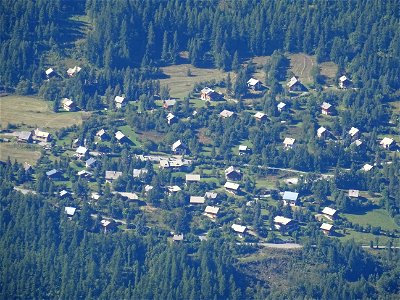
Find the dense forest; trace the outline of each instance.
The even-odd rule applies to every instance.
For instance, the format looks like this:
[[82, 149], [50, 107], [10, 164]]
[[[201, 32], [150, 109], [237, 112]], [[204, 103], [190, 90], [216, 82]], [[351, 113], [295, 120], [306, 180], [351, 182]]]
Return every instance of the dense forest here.
[[[383, 148], [379, 141], [386, 136], [398, 139], [400, 119], [390, 105], [400, 97], [400, 1], [316, 1], [164, 0], [135, 1], [2, 0], [0, 6], [0, 94], [36, 95], [47, 101], [55, 115], [61, 110], [63, 97], [72, 98], [79, 110], [88, 112], [81, 125], [59, 127], [51, 132], [53, 139], [41, 149], [35, 167], [9, 160], [0, 163], [0, 298], [179, 299], [396, 299], [400, 292], [400, 252], [394, 240], [398, 241], [400, 220], [400, 160], [395, 150]], [[226, 72], [223, 79], [195, 83], [174, 106], [168, 107], [163, 100], [170, 100], [170, 88], [159, 81], [166, 77], [162, 68], [188, 63], [195, 68], [213, 68]], [[293, 52], [315, 56], [317, 64], [333, 62], [337, 69], [329, 88], [315, 66], [309, 94], [291, 93], [283, 83], [291, 77], [288, 58]], [[335, 238], [323, 236], [317, 216], [324, 206], [335, 207], [342, 215], [378, 209], [395, 223], [392, 229], [353, 222], [344, 217], [331, 220], [338, 232]], [[139, 159], [140, 155], [171, 156], [171, 146], [179, 140], [185, 147], [185, 157], [193, 161], [186, 169], [162, 168], [154, 161]], [[215, 220], [204, 220], [203, 207], [187, 205], [191, 196], [204, 194], [217, 190], [221, 212]], [[223, 171], [229, 166], [239, 166], [243, 170], [241, 195], [226, 194], [222, 188], [227, 178]], [[196, 106], [192, 102], [206, 86], [225, 91], [226, 101]], [[257, 184], [255, 179], [279, 176], [279, 168], [302, 174], [296, 184]], [[97, 153], [95, 166], [86, 168], [91, 178], [77, 176], [86, 162], [75, 157], [78, 146]], [[281, 203], [281, 194], [291, 188], [302, 196], [302, 208], [296, 209]], [[263, 242], [289, 242], [298, 243], [301, 249], [276, 251], [262, 249]], [[353, 240], [339, 240], [349, 232], [371, 234], [376, 238], [362, 247]], [[249, 225], [253, 234], [240, 238], [230, 230], [233, 222]], [[248, 81], [257, 71], [265, 87], [260, 93], [249, 91]], [[274, 227], [275, 216], [290, 218], [299, 226], [287, 230]], [[339, 76], [350, 75], [353, 87], [344, 91], [336, 88]], [[328, 102], [338, 111], [325, 119], [321, 118], [321, 104]], [[185, 182], [185, 174], [198, 171], [205, 180], [192, 184]], [[120, 141], [115, 133], [125, 131], [143, 139]], [[293, 135], [296, 139], [296, 147], [283, 150], [282, 140]], [[236, 150], [245, 140], [252, 150], [242, 156]], [[132, 103], [118, 108], [115, 99], [121, 94]], [[323, 125], [331, 137], [322, 139], [314, 133]], [[121, 172], [121, 176], [109, 183], [104, 176], [108, 172]], [[348, 132], [354, 126], [360, 130], [359, 145]], [[259, 56], [269, 56], [258, 70], [252, 60]], [[79, 73], [69, 77], [66, 70], [74, 65], [82, 67]], [[346, 191], [360, 189], [364, 195], [354, 200]], [[129, 201], [118, 193], [134, 193], [139, 201]], [[78, 212], [72, 217], [66, 215], [65, 207], [75, 206]], [[256, 110], [269, 116], [261, 122], [254, 118]], [[52, 169], [59, 171], [61, 177], [54, 179], [47, 174]], [[285, 111], [278, 110], [278, 101], [284, 101], [289, 108]], [[24, 124], [9, 124], [6, 131], [20, 127], [25, 130]], [[230, 111], [233, 117], [221, 118], [221, 109]], [[178, 193], [167, 192], [170, 186], [183, 187]], [[171, 236], [184, 233], [184, 240], [176, 242]], [[103, 220], [111, 220], [112, 229], [106, 231]], [[44, 71], [53, 67], [56, 75], [49, 77]], [[97, 134], [102, 130], [107, 134], [103, 141]], [[175, 119], [174, 123], [165, 122], [171, 113]], [[59, 193], [66, 190], [70, 194], [63, 199]], [[362, 169], [369, 162], [372, 172]], [[137, 170], [146, 170], [139, 176], [133, 176]], [[379, 237], [388, 242], [379, 246]], [[268, 202], [259, 195], [268, 195]]]

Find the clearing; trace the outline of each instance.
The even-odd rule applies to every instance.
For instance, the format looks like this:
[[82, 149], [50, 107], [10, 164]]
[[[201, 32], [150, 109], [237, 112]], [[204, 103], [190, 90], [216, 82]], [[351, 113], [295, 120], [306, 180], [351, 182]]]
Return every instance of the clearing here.
[[36, 163], [40, 156], [40, 151], [41, 147], [36, 145], [32, 145], [12, 143], [0, 143], [0, 161], [7, 161], [8, 157], [10, 157], [11, 161], [17, 160], [20, 164], [21, 163], [27, 162], [32, 165]]
[[375, 209], [370, 211], [369, 211], [364, 214], [342, 214], [346, 219], [353, 223], [356, 223], [363, 226], [370, 225], [373, 227], [380, 227], [384, 230], [399, 230], [399, 226], [395, 223], [394, 219], [390, 217], [387, 211], [383, 209]]
[[8, 124], [21, 125], [21, 129], [32, 129], [39, 127], [45, 130], [53, 131], [61, 128], [70, 126], [74, 124], [79, 125], [82, 123], [82, 116], [88, 113], [83, 112], [62, 112], [56, 113], [49, 109], [49, 103], [37, 97], [32, 97], [12, 95], [0, 98], [0, 110], [1, 128], [6, 129]]

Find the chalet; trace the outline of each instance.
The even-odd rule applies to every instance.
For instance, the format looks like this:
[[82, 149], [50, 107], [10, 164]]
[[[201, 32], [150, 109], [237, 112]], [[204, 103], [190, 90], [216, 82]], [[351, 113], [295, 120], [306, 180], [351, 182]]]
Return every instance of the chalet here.
[[113, 192], [113, 194], [117, 194], [131, 201], [135, 201], [140, 199], [139, 198], [137, 194], [136, 193], [126, 192]]
[[373, 170], [373, 165], [367, 164], [366, 164], [360, 169], [364, 171], [365, 172], [369, 172], [372, 168]]
[[152, 185], [146, 185], [144, 188], [145, 194], [148, 195], [146, 194], [154, 188]]
[[363, 145], [363, 142], [359, 139], [358, 139], [353, 142], [351, 143], [357, 147], [359, 147]]
[[229, 166], [225, 171], [225, 177], [227, 180], [231, 180], [236, 181], [241, 180], [242, 176], [241, 171], [233, 166]]
[[296, 76], [293, 76], [287, 84], [288, 89], [293, 92], [294, 91], [301, 91], [305, 89], [304, 85], [300, 82]]
[[168, 113], [167, 118], [166, 116], [168, 125], [171, 125], [177, 122], [177, 120], [176, 116], [171, 113]]
[[88, 149], [86, 147], [80, 146], [79, 146], [76, 151], [75, 154], [76, 157], [80, 159], [85, 157], [87, 155]]
[[116, 108], [120, 109], [121, 108], [125, 106], [126, 106], [127, 102], [125, 97], [121, 96], [116, 96], [114, 100]]
[[99, 200], [100, 199], [100, 195], [98, 193], [94, 192], [92, 192], [91, 195], [91, 199], [95, 200]]
[[322, 126], [317, 130], [317, 137], [321, 139], [325, 139], [328, 135], [328, 132], [326, 128]]
[[280, 102], [277, 106], [278, 111], [281, 112], [285, 110], [286, 108], [286, 104], [282, 102]]
[[339, 88], [344, 89], [345, 89], [349, 88], [352, 84], [352, 82], [344, 75], [339, 78], [339, 83], [338, 81]]
[[295, 206], [298, 204], [298, 199], [299, 193], [289, 191], [285, 191], [283, 194], [282, 198], [284, 205]]
[[18, 142], [28, 143], [32, 142], [32, 132], [28, 131], [23, 131], [19, 132], [19, 133], [17, 137]]
[[187, 152], [187, 148], [186, 145], [185, 145], [180, 141], [182, 140], [180, 140], [176, 141], [172, 146], [171, 149], [173, 153], [178, 154], [185, 154]]
[[223, 118], [229, 118], [233, 116], [234, 114], [234, 112], [227, 110], [223, 110], [219, 115]]
[[247, 229], [247, 227], [242, 225], [234, 224], [232, 224], [231, 228], [232, 228], [234, 232], [238, 233], [239, 237], [243, 237], [244, 234], [245, 236]]
[[77, 176], [83, 178], [88, 178], [92, 176], [93, 174], [93, 173], [86, 170], [82, 170], [77, 172]]
[[244, 145], [239, 145], [238, 151], [239, 155], [244, 155], [250, 153], [250, 148], [248, 146]]
[[396, 145], [395, 141], [391, 138], [386, 137], [384, 138], [383, 138], [381, 142], [380, 143], [380, 144], [383, 148], [388, 150], [392, 150], [394, 149]]
[[184, 240], [184, 238], [183, 234], [179, 234], [178, 236], [178, 234], [174, 234], [172, 238], [173, 242], [180, 242]]
[[33, 170], [32, 165], [31, 166], [28, 162], [24, 162], [23, 167], [25, 172], [29, 172]]
[[292, 219], [281, 216], [275, 216], [274, 219], [274, 225], [277, 230], [284, 229], [282, 230], [286, 230], [294, 226], [294, 222]]
[[293, 148], [295, 143], [295, 139], [294, 138], [290, 138], [286, 137], [283, 142], [285, 150], [286, 149], [291, 149]]
[[326, 217], [331, 220], [334, 220], [336, 218], [337, 214], [337, 210], [333, 209], [329, 207], [326, 207], [322, 210], [322, 214]]
[[200, 95], [201, 100], [208, 101], [216, 101], [222, 99], [223, 97], [221, 94], [208, 87], [206, 87], [201, 90]]
[[96, 134], [96, 138], [97, 137], [101, 140], [102, 140], [106, 139], [107, 135], [106, 131], [104, 129], [100, 129]]
[[359, 190], [349, 190], [348, 195], [349, 197], [354, 198], [358, 198], [359, 196]]
[[323, 102], [321, 106], [321, 113], [324, 115], [332, 115], [333, 113], [333, 109], [332, 105], [326, 102]]
[[51, 138], [51, 137], [50, 133], [43, 131], [40, 129], [38, 128], [33, 131], [33, 139], [40, 142], [49, 142]]
[[359, 129], [354, 127], [350, 127], [352, 128], [348, 131], [348, 133], [351, 138], [352, 139], [354, 140], [359, 138], [360, 134]]
[[61, 198], [65, 198], [71, 194], [67, 191], [65, 190], [63, 190], [59, 192], [59, 197]]
[[105, 171], [105, 178], [106, 182], [111, 183], [115, 180], [119, 178], [121, 175], [122, 177], [122, 172], [114, 171]]
[[173, 186], [167, 186], [167, 189], [170, 194], [175, 193], [176, 193], [182, 190], [179, 186], [175, 185]]
[[107, 233], [108, 230], [112, 230], [115, 226], [115, 223], [112, 219], [111, 221], [109, 220], [104, 219], [100, 221], [100, 223], [104, 229], [104, 233]]
[[124, 143], [127, 139], [126, 137], [121, 131], [117, 131], [115, 134], [115, 137], [120, 144]]
[[190, 204], [204, 204], [205, 202], [205, 197], [201, 196], [190, 196], [190, 201], [189, 199]]
[[63, 98], [61, 101], [61, 104], [62, 106], [65, 111], [74, 111], [76, 109], [76, 105], [75, 104], [72, 100], [67, 98]]
[[167, 108], [171, 107], [175, 106], [176, 102], [176, 100], [174, 99], [166, 99], [168, 100], [163, 100], [163, 108], [165, 109], [169, 109]]
[[268, 119], [267, 115], [261, 112], [257, 112], [254, 116], [257, 121], [266, 121]]
[[92, 157], [90, 158], [87, 160], [86, 159], [85, 166], [87, 168], [92, 168], [96, 165], [97, 161], [95, 158]]
[[250, 78], [247, 82], [247, 87], [251, 89], [256, 91], [261, 89], [261, 87], [262, 83], [258, 80], [253, 78]]
[[321, 231], [322, 230], [324, 234], [328, 236], [332, 234], [333, 232], [333, 226], [332, 224], [324, 223], [320, 226]]
[[235, 194], [237, 194], [240, 190], [240, 186], [239, 184], [227, 181], [224, 186], [225, 190], [230, 193]]
[[206, 216], [211, 218], [212, 219], [216, 219], [217, 217], [218, 211], [219, 213], [219, 208], [214, 206], [207, 206], [205, 209], [204, 213]]
[[139, 178], [143, 176], [148, 173], [148, 170], [144, 168], [142, 169], [133, 169], [133, 178]]
[[59, 177], [60, 176], [60, 172], [58, 170], [54, 169], [53, 169], [51, 170], [50, 170], [46, 172], [46, 176], [50, 179], [55, 179]]
[[65, 207], [65, 212], [67, 215], [67, 216], [72, 218], [75, 215], [76, 209], [75, 207]]
[[67, 75], [70, 77], [72, 77], [79, 73], [81, 70], [81, 68], [77, 66], [73, 67], [75, 68], [69, 68], [67, 71]]
[[56, 73], [53, 68], [48, 68], [45, 72], [45, 74], [47, 78], [48, 79], [49, 79], [54, 76], [56, 75]]
[[199, 182], [200, 182], [201, 178], [200, 174], [186, 174], [185, 178], [186, 182], [186, 183]]

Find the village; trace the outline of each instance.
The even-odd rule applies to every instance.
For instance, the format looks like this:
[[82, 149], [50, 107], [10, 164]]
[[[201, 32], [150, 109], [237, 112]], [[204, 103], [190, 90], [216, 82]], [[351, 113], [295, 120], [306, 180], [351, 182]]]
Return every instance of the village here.
[[[348, 222], [341, 217], [342, 213], [333, 200], [316, 199], [309, 192], [301, 193], [301, 184], [311, 184], [306, 180], [319, 181], [333, 180], [333, 172], [307, 178], [308, 173], [287, 168], [266, 167], [260, 164], [252, 165], [253, 160], [249, 161], [255, 146], [248, 142], [234, 146], [234, 159], [212, 159], [200, 151], [193, 153], [182, 137], [158, 150], [137, 149], [137, 140], [133, 141], [132, 129], [125, 125], [111, 128], [98, 122], [97, 128], [89, 128], [94, 136], [81, 138], [71, 130], [62, 138], [40, 128], [29, 131], [16, 131], [12, 133], [17, 143], [36, 144], [43, 147], [41, 160], [47, 161], [44, 175], [51, 186], [49, 196], [58, 198], [64, 206], [65, 214], [73, 221], [85, 205], [89, 205], [92, 217], [102, 216], [100, 223], [105, 233], [117, 230], [131, 230], [138, 227], [131, 222], [138, 219], [128, 211], [137, 212], [141, 210], [149, 214], [150, 226], [168, 227], [151, 214], [160, 214], [163, 207], [169, 210], [180, 205], [192, 215], [192, 224], [189, 228], [169, 226], [172, 241], [185, 241], [188, 232], [197, 234], [200, 239], [206, 239], [208, 234], [218, 229], [236, 234], [238, 241], [284, 243], [299, 242], [299, 230], [306, 226], [303, 215], [311, 214], [320, 230], [325, 236], [342, 237], [349, 231]], [[213, 108], [212, 114], [222, 122], [230, 122], [250, 115], [255, 121], [254, 126], [269, 126], [275, 120], [285, 126], [286, 121], [274, 119], [263, 111], [257, 111], [248, 101], [243, 113], [225, 108], [227, 101], [237, 105], [238, 101], [227, 97], [226, 90], [218, 91], [218, 87], [202, 86], [201, 90], [194, 92], [194, 97], [207, 105], [203, 108], [194, 108], [187, 118], [179, 118], [180, 113], [174, 108], [180, 100], [171, 98], [160, 100], [159, 110], [167, 127], [179, 126], [180, 122], [191, 123], [205, 110]], [[332, 126], [326, 121], [314, 132], [317, 143], [338, 144], [346, 143], [356, 151], [365, 147], [365, 139], [362, 132], [356, 127], [347, 128], [343, 136], [337, 136], [327, 128]], [[286, 82], [287, 94], [291, 97], [278, 99], [275, 103], [277, 115], [293, 114], [293, 99], [309, 95], [308, 89], [295, 75]], [[249, 180], [249, 171], [254, 177], [254, 168], [265, 169], [263, 174], [270, 174], [277, 179], [274, 186], [265, 186]], [[39, 174], [35, 167], [25, 161], [24, 170], [31, 180], [16, 189], [25, 193], [34, 192], [32, 180], [38, 181]], [[278, 151], [293, 151], [299, 144], [296, 134], [280, 135], [281, 142], [275, 146]], [[268, 87], [252, 76], [247, 82], [248, 93], [260, 98], [268, 92]], [[131, 109], [135, 102], [122, 95], [116, 95], [113, 100], [113, 110], [117, 114]], [[392, 137], [384, 137], [376, 142], [382, 150], [393, 154], [400, 149]], [[319, 115], [324, 118], [337, 115], [337, 107], [323, 100], [319, 105]], [[367, 194], [357, 189], [343, 190], [349, 201], [367, 202]], [[59, 108], [65, 112], [72, 112], [80, 110], [73, 99], [63, 98]], [[352, 89], [352, 82], [344, 75], [339, 77], [336, 89], [342, 93]], [[380, 164], [364, 162], [359, 171], [366, 173], [382, 168], [383, 164], [391, 164], [392, 159]], [[376, 229], [381, 234], [398, 239], [398, 230]], [[45, 71], [46, 81], [59, 76], [52, 67]], [[67, 77], [74, 77], [81, 71], [81, 67], [76, 66], [67, 70]], [[167, 198], [179, 199], [178, 205], [167, 206]], [[131, 165], [122, 167], [113, 161], [123, 160]], [[104, 116], [110, 114], [106, 107], [100, 114]], [[119, 201], [118, 210], [110, 206]], [[42, 157], [55, 156], [50, 161]], [[80, 187], [73, 187], [77, 181]]]

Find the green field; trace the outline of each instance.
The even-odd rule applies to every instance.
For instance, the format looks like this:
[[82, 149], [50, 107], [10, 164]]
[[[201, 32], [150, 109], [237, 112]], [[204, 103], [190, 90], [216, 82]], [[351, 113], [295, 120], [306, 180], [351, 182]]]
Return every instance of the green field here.
[[83, 112], [64, 112], [54, 113], [49, 107], [50, 103], [39, 98], [14, 95], [3, 97], [0, 98], [0, 106], [1, 128], [5, 129], [9, 123], [19, 125], [21, 129], [31, 129], [39, 127], [45, 130], [53, 131], [60, 128], [70, 126], [74, 124], [79, 125], [82, 123], [82, 115], [86, 114]]
[[400, 228], [390, 216], [386, 210], [382, 209], [375, 209], [363, 214], [343, 214], [343, 217], [353, 223], [356, 223], [363, 226], [370, 225], [373, 227], [377, 227], [379, 226], [384, 230], [395, 230], [395, 229], [399, 230]]
[[346, 230], [347, 234], [339, 239], [343, 241], [355, 239], [354, 240], [355, 242], [359, 244], [368, 246], [370, 245], [370, 241], [374, 241], [373, 242], [376, 247], [376, 239], [378, 239], [378, 242], [379, 246], [386, 246], [387, 242], [393, 239], [394, 243], [394, 247], [395, 246], [399, 245], [400, 241], [400, 238], [391, 238], [386, 236], [380, 235], [374, 235], [371, 233], [364, 233], [358, 232], [351, 230]]
[[6, 161], [10, 156], [11, 161], [16, 160], [21, 163], [27, 162], [30, 164], [35, 164], [38, 159], [39, 159], [40, 155], [40, 151], [41, 147], [35, 145], [31, 145], [12, 143], [0, 143], [0, 161]]

